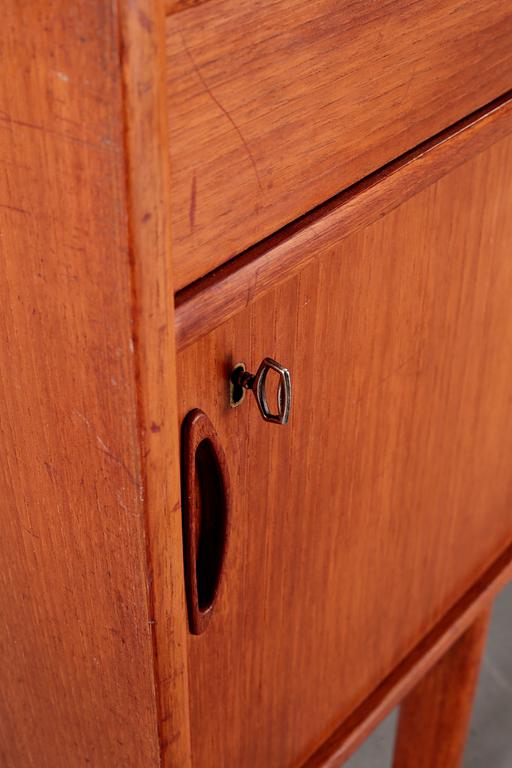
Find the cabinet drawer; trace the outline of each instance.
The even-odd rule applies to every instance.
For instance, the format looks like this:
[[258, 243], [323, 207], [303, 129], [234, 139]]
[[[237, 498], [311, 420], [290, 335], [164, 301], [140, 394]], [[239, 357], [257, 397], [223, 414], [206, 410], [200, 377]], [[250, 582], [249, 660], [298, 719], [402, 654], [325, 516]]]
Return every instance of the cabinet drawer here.
[[[512, 357], [512, 220], [510, 216], [511, 138], [504, 139], [426, 188], [380, 220], [341, 240], [333, 238], [296, 274], [178, 354], [178, 382], [181, 419], [194, 407], [207, 413], [224, 448], [231, 481], [231, 530], [223, 578], [211, 622], [203, 634], [188, 641], [193, 761], [196, 766], [218, 765], [256, 768], [297, 765], [374, 689], [472, 583], [512, 537], [511, 503], [512, 405], [510, 397]], [[284, 363], [291, 372], [293, 391], [291, 419], [286, 428], [263, 422], [252, 396], [236, 408], [229, 408], [227, 380], [234, 365], [242, 360], [252, 372], [267, 354]]]
[[168, 85], [175, 276], [176, 288], [181, 288], [382, 165], [501, 94], [512, 86], [512, 8], [509, 0], [462, 2], [458, 0], [396, 0], [384, 2], [315, 0], [213, 0], [167, 17]]

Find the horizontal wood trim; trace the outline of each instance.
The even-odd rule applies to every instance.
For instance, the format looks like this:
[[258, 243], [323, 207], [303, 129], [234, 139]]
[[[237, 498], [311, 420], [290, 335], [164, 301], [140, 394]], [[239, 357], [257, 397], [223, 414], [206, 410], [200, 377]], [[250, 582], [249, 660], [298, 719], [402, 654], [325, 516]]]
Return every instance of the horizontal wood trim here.
[[371, 732], [414, 687], [421, 678], [436, 664], [453, 644], [488, 607], [496, 595], [512, 578], [512, 544], [510, 544], [477, 581], [388, 677], [318, 749], [311, 757], [304, 762], [303, 768], [336, 768], [358, 748]]
[[369, 176], [206, 276], [176, 294], [176, 336], [178, 349], [182, 349], [230, 318], [303, 267], [309, 261], [319, 258], [321, 252], [355, 231], [373, 222], [512, 131], [512, 91], [503, 96]]

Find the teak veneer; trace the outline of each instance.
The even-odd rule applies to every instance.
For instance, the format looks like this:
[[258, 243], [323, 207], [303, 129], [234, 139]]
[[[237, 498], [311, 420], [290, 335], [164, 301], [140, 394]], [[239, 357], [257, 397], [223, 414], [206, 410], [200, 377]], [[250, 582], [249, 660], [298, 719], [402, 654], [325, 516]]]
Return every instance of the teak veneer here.
[[512, 65], [512, 10], [509, 0], [422, 0], [389, 0], [385, 2], [312, 0], [212, 0], [204, 4], [169, 16], [166, 25], [170, 156], [173, 181], [171, 197], [175, 286], [180, 289], [366, 175], [510, 89]]
[[[368, 735], [396, 705], [401, 703], [422, 679], [445, 655], [459, 637], [480, 620], [480, 616], [485, 613], [497, 593], [512, 577], [512, 546], [509, 546], [492, 565], [391, 673], [349, 717], [331, 733], [314, 754], [306, 760], [302, 768], [336, 768], [352, 755]], [[449, 684], [455, 687], [466, 681], [454, 679]]]
[[[512, 305], [512, 14], [509, 1], [318, 0], [135, 0], [5, 1], [0, 36], [4, 67], [0, 85], [0, 419], [2, 524], [0, 582], [0, 764], [9, 768], [125, 767], [142, 768], [334, 768], [345, 761], [393, 706], [401, 706], [394, 768], [456, 768], [460, 763], [492, 599], [512, 576]], [[261, 414], [278, 413], [287, 426], [264, 422]], [[286, 396], [276, 403], [279, 376]]]
[[[2, 524], [0, 582], [0, 763], [7, 768], [136, 765], [149, 768], [160, 763], [153, 665], [152, 620], [147, 588], [144, 497], [147, 487], [139, 451], [138, 398], [133, 355], [133, 303], [123, 139], [125, 120], [120, 67], [121, 55], [116, 4], [65, 1], [23, 3], [8, 0], [2, 4], [0, 103], [0, 250], [0, 354], [1, 362], [0, 407]], [[132, 24], [134, 15], [126, 8], [125, 21]]]
[[[207, 413], [225, 450], [233, 483], [230, 544], [222, 584], [207, 632], [188, 641], [192, 765], [209, 767], [212, 752], [221, 764], [237, 766], [298, 765], [374, 691], [374, 687], [394, 670], [512, 540], [511, 501], [512, 410], [510, 400], [510, 366], [512, 358], [512, 219], [509, 214], [512, 141], [510, 135], [474, 156], [382, 216], [348, 235], [333, 226], [325, 240], [310, 239], [310, 253], [297, 271], [178, 353], [178, 394], [180, 421], [194, 406]], [[295, 388], [290, 424], [283, 430], [264, 423], [252, 400], [230, 410], [227, 385], [231, 368], [241, 360], [252, 371], [267, 354], [291, 369]]]

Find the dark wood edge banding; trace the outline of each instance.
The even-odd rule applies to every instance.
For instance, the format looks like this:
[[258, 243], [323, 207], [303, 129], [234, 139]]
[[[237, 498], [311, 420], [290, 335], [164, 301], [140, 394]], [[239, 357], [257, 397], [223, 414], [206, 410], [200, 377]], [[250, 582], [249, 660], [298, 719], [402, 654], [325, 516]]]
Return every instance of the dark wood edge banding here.
[[176, 294], [176, 311], [175, 320], [177, 348], [182, 349], [206, 334], [299, 270], [308, 262], [334, 243], [383, 216], [466, 161], [512, 132], [512, 90], [503, 96], [382, 168], [222, 266]]
[[195, 7], [203, 4], [209, 0], [165, 0], [165, 11], [166, 15], [169, 15]]
[[512, 542], [473, 585], [443, 617], [425, 637], [375, 690], [321, 745], [303, 764], [301, 768], [335, 768], [350, 757], [372, 731], [415, 686], [418, 681], [437, 663], [455, 642], [479, 617], [489, 607], [497, 593], [512, 579]]
[[[192, 409], [185, 418], [182, 427], [182, 501], [185, 579], [190, 631], [196, 635], [202, 634], [206, 629], [211, 618], [224, 568], [230, 521], [230, 487], [227, 460], [215, 428], [206, 414], [199, 409]], [[201, 468], [198, 458], [198, 449], [206, 442], [208, 449], [207, 459], [208, 467]], [[207, 586], [208, 596], [205, 605], [201, 604], [201, 580], [209, 582]], [[200, 552], [201, 528], [207, 534], [206, 551]], [[212, 567], [202, 568], [199, 560], [203, 556], [211, 561]], [[205, 511], [203, 502], [210, 506], [208, 520], [202, 520]], [[203, 493], [207, 497], [202, 501], [197, 496]], [[204, 578], [200, 578], [201, 571], [206, 572]], [[202, 471], [205, 477], [199, 476]]]

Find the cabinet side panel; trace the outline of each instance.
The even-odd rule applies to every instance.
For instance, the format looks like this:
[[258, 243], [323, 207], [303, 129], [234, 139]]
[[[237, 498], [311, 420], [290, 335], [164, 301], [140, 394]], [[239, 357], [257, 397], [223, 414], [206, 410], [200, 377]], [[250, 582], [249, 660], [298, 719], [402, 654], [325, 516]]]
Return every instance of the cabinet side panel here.
[[132, 340], [132, 295], [127, 231], [118, 22], [112, 4], [81, 0], [25, 3], [8, 0], [2, 4], [0, 104], [0, 446], [0, 490], [2, 517], [0, 584], [0, 763], [4, 766], [157, 766], [158, 746], [147, 591]]

